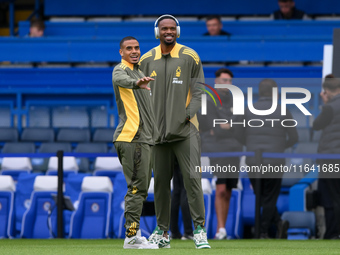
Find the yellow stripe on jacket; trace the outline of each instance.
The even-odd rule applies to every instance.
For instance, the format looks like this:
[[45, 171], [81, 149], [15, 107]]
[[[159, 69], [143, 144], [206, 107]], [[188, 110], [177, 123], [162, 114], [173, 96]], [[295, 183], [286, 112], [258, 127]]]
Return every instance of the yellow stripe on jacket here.
[[127, 118], [123, 128], [121, 132], [115, 141], [130, 142], [131, 142], [135, 136], [138, 130], [140, 121], [139, 112], [136, 100], [132, 89], [128, 89], [120, 87], [118, 87], [119, 89], [121, 99], [124, 105], [126, 116]]

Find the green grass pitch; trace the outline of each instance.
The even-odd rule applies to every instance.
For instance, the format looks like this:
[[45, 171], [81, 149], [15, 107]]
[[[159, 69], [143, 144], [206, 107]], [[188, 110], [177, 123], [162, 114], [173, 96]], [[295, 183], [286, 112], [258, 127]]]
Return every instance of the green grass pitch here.
[[165, 254], [185, 255], [196, 254], [208, 254], [249, 255], [253, 254], [264, 255], [277, 255], [284, 254], [291, 255], [295, 254], [302, 255], [307, 255], [340, 254], [340, 240], [331, 241], [323, 240], [290, 241], [284, 240], [226, 240], [220, 241], [210, 240], [212, 249], [196, 250], [192, 241], [171, 240], [171, 249], [151, 250], [123, 250], [123, 239], [91, 240], [80, 240], [54, 239], [50, 240], [28, 239], [15, 239], [11, 240], [3, 239], [0, 242], [0, 255], [50, 255], [54, 254], [67, 255], [89, 255], [136, 254], [140, 255]]

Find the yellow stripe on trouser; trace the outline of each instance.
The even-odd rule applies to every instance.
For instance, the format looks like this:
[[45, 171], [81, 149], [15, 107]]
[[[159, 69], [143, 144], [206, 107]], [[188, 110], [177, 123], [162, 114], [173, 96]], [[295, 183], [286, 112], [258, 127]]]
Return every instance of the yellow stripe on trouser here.
[[120, 96], [122, 101], [123, 102], [127, 119], [121, 132], [116, 140], [116, 141], [131, 142], [133, 139], [138, 130], [140, 120], [139, 117], [139, 112], [136, 100], [132, 89], [128, 89], [119, 87]]

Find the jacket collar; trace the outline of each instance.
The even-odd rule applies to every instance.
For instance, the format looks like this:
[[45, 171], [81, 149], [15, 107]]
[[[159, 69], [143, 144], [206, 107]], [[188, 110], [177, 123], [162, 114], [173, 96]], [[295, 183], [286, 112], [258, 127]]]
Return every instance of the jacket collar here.
[[135, 65], [139, 66], [137, 65], [139, 64], [134, 64], [130, 63], [123, 59], [122, 58], [121, 63], [123, 63], [124, 64], [132, 70], [133, 70]]
[[[180, 49], [184, 46], [183, 45], [176, 43], [172, 50], [171, 49], [170, 56], [173, 58], [179, 58], [179, 53]], [[161, 45], [160, 45], [156, 47], [155, 48], [155, 56], [154, 60], [157, 60], [161, 59], [162, 55], [161, 49]]]
[[339, 100], [340, 98], [340, 94], [338, 94], [334, 96], [329, 102], [334, 102], [332, 101]]

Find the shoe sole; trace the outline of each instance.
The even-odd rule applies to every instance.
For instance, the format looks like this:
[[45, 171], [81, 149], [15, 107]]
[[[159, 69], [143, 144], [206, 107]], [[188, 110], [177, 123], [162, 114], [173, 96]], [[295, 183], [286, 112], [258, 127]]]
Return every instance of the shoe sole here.
[[124, 244], [123, 248], [126, 249], [159, 249], [159, 247], [139, 247], [131, 245], [129, 246], [125, 246]]
[[210, 245], [202, 245], [198, 247], [195, 248], [198, 249], [210, 249], [211, 248]]

